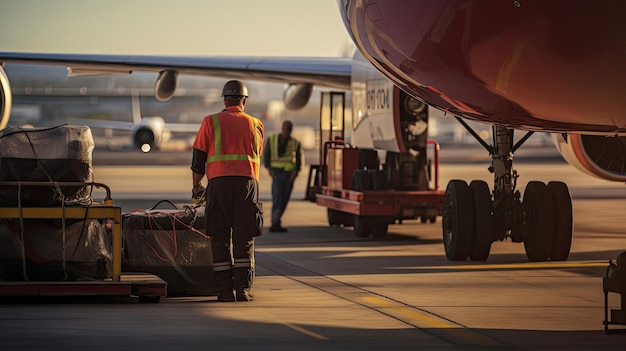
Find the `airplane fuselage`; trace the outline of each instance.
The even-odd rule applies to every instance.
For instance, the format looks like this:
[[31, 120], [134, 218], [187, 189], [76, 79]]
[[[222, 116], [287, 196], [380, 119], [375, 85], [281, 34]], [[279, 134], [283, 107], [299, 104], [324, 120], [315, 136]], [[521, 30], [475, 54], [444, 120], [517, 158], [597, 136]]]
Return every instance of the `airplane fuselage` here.
[[432, 106], [469, 119], [522, 129], [597, 134], [619, 131], [626, 125], [626, 105], [622, 101], [626, 93], [626, 28], [621, 21], [626, 9], [626, 1], [598, 2], [465, 0], [436, 1], [422, 0], [400, 1], [358, 1], [342, 0], [339, 5], [347, 27], [355, 43], [367, 60], [404, 90]]

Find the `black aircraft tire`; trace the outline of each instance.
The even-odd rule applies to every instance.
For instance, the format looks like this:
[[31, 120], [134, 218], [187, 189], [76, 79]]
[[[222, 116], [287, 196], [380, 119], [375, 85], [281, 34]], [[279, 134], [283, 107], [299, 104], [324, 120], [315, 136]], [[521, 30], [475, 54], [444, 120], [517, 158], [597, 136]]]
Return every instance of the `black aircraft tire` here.
[[552, 201], [552, 197], [547, 187], [544, 183], [536, 181], [532, 181], [527, 184], [524, 194], [523, 204], [525, 215], [525, 233], [524, 244], [527, 257], [530, 261], [545, 261], [549, 258], [552, 251], [552, 246], [554, 234], [554, 207]]
[[564, 182], [550, 181], [547, 186], [552, 197], [555, 215], [553, 246], [550, 256], [551, 261], [566, 261], [570, 252], [571, 246], [573, 227], [572, 204], [571, 197], [567, 186]]
[[477, 180], [473, 180], [469, 186], [472, 194], [474, 205], [475, 231], [475, 235], [469, 256], [472, 261], [485, 261], [489, 256], [490, 250], [494, 235], [492, 213], [493, 203], [492, 205], [490, 190], [486, 182]]
[[463, 180], [451, 180], [448, 184], [444, 197], [444, 204], [442, 224], [443, 241], [447, 260], [458, 261], [466, 260], [469, 254], [474, 233], [474, 214], [472, 197], [468, 184]]

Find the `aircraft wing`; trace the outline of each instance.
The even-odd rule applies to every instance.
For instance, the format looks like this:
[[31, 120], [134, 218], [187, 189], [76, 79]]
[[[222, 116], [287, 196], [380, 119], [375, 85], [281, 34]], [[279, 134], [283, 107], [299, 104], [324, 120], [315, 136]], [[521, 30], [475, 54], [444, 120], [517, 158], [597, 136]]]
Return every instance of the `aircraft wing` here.
[[77, 118], [67, 117], [66, 120], [70, 123], [76, 125], [86, 125], [92, 128], [102, 128], [107, 129], [122, 130], [131, 131], [135, 124], [136, 123], [130, 122], [118, 121], [110, 120], [88, 119]]
[[135, 71], [157, 72], [168, 71], [175, 71], [181, 74], [210, 76], [237, 79], [253, 79], [263, 81], [295, 84], [300, 83], [305, 83], [347, 90], [350, 89], [351, 69], [352, 58], [280, 57], [204, 56], [165, 56], [141, 55], [137, 56], [92, 54], [57, 54], [14, 52], [0, 52], [0, 62], [9, 62], [56, 65], [67, 66], [69, 74], [109, 74], [122, 73], [129, 74]]

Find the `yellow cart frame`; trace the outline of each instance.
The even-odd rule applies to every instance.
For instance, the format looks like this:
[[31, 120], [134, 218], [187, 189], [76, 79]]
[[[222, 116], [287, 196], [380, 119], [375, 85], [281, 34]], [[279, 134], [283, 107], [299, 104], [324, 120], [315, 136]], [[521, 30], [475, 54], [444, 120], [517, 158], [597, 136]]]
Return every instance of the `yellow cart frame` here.
[[158, 277], [148, 274], [138, 274], [122, 275], [121, 268], [122, 246], [122, 224], [121, 207], [113, 205], [110, 188], [104, 184], [92, 182], [0, 182], [0, 186], [14, 186], [18, 187], [29, 186], [55, 187], [74, 186], [92, 186], [105, 189], [106, 195], [103, 204], [95, 204], [87, 206], [31, 207], [0, 207], [0, 218], [58, 219], [113, 219], [112, 231], [112, 278], [100, 281], [28, 281], [10, 282], [0, 281], [0, 296], [14, 296], [37, 295], [41, 296], [94, 295], [138, 296], [141, 302], [158, 302], [161, 296], [166, 296], [166, 283]]

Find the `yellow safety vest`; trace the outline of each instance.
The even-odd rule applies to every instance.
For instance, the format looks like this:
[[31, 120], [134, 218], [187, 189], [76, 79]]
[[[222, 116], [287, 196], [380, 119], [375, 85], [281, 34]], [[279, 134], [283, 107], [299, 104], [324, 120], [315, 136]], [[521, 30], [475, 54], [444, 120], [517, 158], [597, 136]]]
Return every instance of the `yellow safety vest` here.
[[289, 139], [285, 148], [285, 153], [282, 155], [280, 155], [278, 150], [279, 146], [279, 140], [280, 134], [275, 134], [271, 136], [269, 141], [270, 145], [271, 156], [270, 161], [270, 167], [277, 169], [283, 169], [286, 171], [292, 171], [296, 169], [296, 154], [299, 148], [300, 143], [296, 139], [292, 138]]

